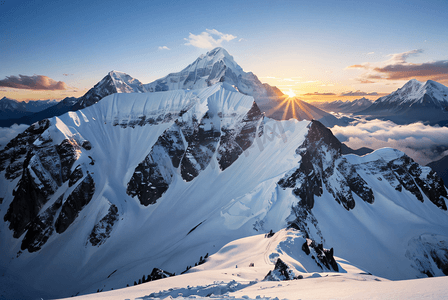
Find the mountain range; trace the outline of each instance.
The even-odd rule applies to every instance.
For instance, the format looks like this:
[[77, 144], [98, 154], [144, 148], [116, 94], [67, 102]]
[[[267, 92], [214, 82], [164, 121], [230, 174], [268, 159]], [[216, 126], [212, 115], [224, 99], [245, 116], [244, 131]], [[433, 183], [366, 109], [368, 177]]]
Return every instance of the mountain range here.
[[15, 118], [18, 118], [32, 114], [46, 109], [57, 104], [57, 100], [44, 100], [40, 101], [40, 100], [24, 102], [25, 101], [19, 101], [3, 97], [0, 101], [0, 120]]
[[434, 81], [430, 80], [423, 82], [412, 79], [403, 86], [394, 92], [378, 99], [369, 107], [356, 113], [360, 115], [367, 115], [371, 117], [380, 118], [390, 120], [398, 124], [410, 124], [418, 121], [427, 122], [433, 125], [439, 125], [443, 126], [448, 124], [448, 87]]
[[280, 120], [294, 117], [299, 120], [308, 119], [306, 120], [317, 119], [327, 126], [343, 125], [338, 119], [312, 105], [298, 99], [286, 101], [286, 96], [277, 88], [261, 82], [256, 75], [251, 72], [246, 72], [235, 62], [233, 58], [225, 49], [218, 47], [201, 56], [180, 72], [170, 74], [149, 84], [143, 84], [138, 80], [122, 72], [114, 71], [110, 72], [83, 96], [79, 98], [66, 98], [54, 106], [36, 113], [18, 118], [11, 118], [0, 121], [2, 128], [15, 124], [30, 124], [48, 118], [61, 115], [69, 111], [75, 111], [89, 106], [99, 101], [106, 96], [115, 93], [139, 93], [156, 92], [181, 89], [189, 90], [208, 87], [219, 82], [226, 82], [245, 95], [253, 96], [260, 109], [270, 117]]
[[313, 105], [328, 112], [351, 113], [355, 113], [366, 109], [371, 106], [374, 101], [364, 97], [359, 99], [344, 101], [340, 100], [332, 101], [325, 101], [313, 102]]
[[[428, 167], [420, 166], [402, 152], [387, 147], [361, 157], [353, 154], [342, 155], [343, 146], [320, 121], [274, 120], [265, 116], [252, 96], [245, 95], [225, 80], [201, 89], [186, 89], [144, 93], [114, 93], [83, 109], [36, 122], [10, 142], [0, 153], [0, 265], [3, 283], [27, 297], [64, 297], [131, 285], [150, 272], [150, 278], [162, 278], [182, 273], [201, 272], [194, 265], [215, 261], [219, 256], [212, 256], [227, 244], [240, 239], [290, 228], [291, 238], [285, 232], [277, 242], [291, 241], [278, 251], [266, 246], [266, 266], [273, 268], [270, 277], [264, 273], [258, 280], [275, 280], [286, 275], [307, 277], [317, 271], [336, 272], [346, 270], [340, 259], [334, 260], [334, 252], [348, 264], [356, 266], [365, 273], [389, 279], [403, 279], [447, 275], [448, 269], [448, 192], [441, 179]], [[294, 259], [280, 262], [279, 255], [287, 250]]]

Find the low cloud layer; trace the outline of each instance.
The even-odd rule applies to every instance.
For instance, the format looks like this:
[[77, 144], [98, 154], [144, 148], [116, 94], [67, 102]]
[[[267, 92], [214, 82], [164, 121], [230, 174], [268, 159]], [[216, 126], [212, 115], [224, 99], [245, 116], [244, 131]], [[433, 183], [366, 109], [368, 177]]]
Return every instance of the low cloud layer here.
[[29, 127], [29, 125], [22, 124], [20, 125], [15, 124], [10, 127], [0, 127], [0, 150], [4, 148], [8, 142]]
[[166, 46], [160, 46], [159, 45], [158, 50], [172, 50]]
[[389, 55], [390, 58], [385, 61], [377, 63], [372, 63], [368, 62], [361, 64], [352, 65], [347, 67], [347, 69], [364, 69], [365, 71], [357, 80], [362, 83], [372, 83], [387, 80], [405, 80], [416, 79], [421, 81], [432, 80], [438, 81], [444, 83], [448, 83], [448, 60], [443, 60], [420, 63], [411, 63], [407, 62], [408, 58], [413, 56], [417, 56], [424, 51], [421, 49], [416, 49], [407, 52], [392, 54]]
[[190, 45], [198, 48], [205, 49], [211, 49], [217, 47], [221, 47], [223, 42], [227, 41], [228, 42], [238, 37], [231, 34], [225, 34], [220, 32], [215, 29], [209, 30], [211, 29], [207, 29], [198, 35], [193, 35], [195, 34], [190, 33], [188, 38], [184, 39], [188, 42], [184, 45]]
[[18, 76], [8, 76], [4, 79], [0, 81], [0, 87], [6, 87], [19, 89], [38, 90], [67, 90], [67, 84], [61, 81], [56, 81], [46, 76], [40, 75], [26, 76], [28, 75], [20, 75]]
[[420, 164], [425, 165], [430, 162], [439, 159], [448, 154], [448, 127], [437, 127], [426, 125], [420, 122], [407, 125], [397, 125], [390, 121], [382, 121], [377, 119], [369, 121], [363, 120], [354, 121], [351, 125], [344, 127], [336, 126], [331, 129], [333, 133], [341, 142], [345, 142], [350, 148], [357, 149], [363, 147], [367, 147], [375, 150], [384, 147], [391, 147], [402, 151], [412, 158]]

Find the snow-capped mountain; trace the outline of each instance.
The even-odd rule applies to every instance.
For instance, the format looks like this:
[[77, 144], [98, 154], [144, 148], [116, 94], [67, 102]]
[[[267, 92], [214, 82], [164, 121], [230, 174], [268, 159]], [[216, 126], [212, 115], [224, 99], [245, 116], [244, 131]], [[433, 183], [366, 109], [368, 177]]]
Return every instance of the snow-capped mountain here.
[[231, 85], [238, 91], [246, 95], [253, 96], [257, 104], [261, 111], [266, 113], [267, 116], [278, 120], [293, 118], [300, 120], [320, 120], [325, 126], [343, 125], [335, 117], [311, 105], [296, 98], [295, 101], [290, 100], [276, 87], [265, 83], [261, 83], [257, 76], [251, 72], [246, 72], [238, 65], [230, 54], [223, 48], [217, 47], [196, 59], [194, 62], [178, 73], [172, 73], [151, 83], [144, 85], [149, 92], [156, 92], [181, 89], [199, 89], [214, 85], [219, 82], [225, 82]]
[[263, 84], [259, 81], [258, 77], [251, 72], [244, 72], [242, 68], [236, 63], [231, 55], [223, 48], [217, 47], [196, 59], [194, 62], [178, 73], [172, 73], [151, 83], [144, 85], [147, 90], [151, 92], [155, 92], [182, 89], [199, 89], [211, 86], [219, 82], [225, 82], [233, 86], [241, 93], [252, 96], [256, 99], [259, 98], [284, 96], [278, 88], [269, 86], [268, 84]]
[[83, 96], [81, 97], [73, 107], [73, 111], [87, 107], [97, 102], [106, 96], [115, 93], [143, 93], [147, 91], [141, 82], [138, 80], [125, 73], [116, 71], [111, 71], [99, 82]]
[[57, 104], [57, 100], [42, 100], [23, 102], [25, 101], [19, 101], [3, 97], [0, 101], [0, 119], [17, 118], [41, 111], [49, 107], [53, 106]]
[[[403, 153], [392, 149], [382, 149], [364, 156], [342, 155], [341, 144], [319, 121], [277, 121], [265, 117], [252, 97], [239, 93], [229, 84], [222, 82], [203, 89], [179, 90], [155, 93], [115, 93], [84, 109], [35, 123], [9, 143], [0, 153], [0, 267], [3, 275], [0, 280], [13, 278], [22, 291], [30, 290], [33, 296], [59, 297], [124, 287], [156, 268], [162, 269], [157, 276], [182, 273], [233, 240], [290, 227], [301, 230], [301, 239], [309, 239], [308, 250], [322, 258], [326, 257], [324, 249], [334, 248], [334, 254], [375, 275], [391, 279], [402, 279], [442, 275], [446, 272], [448, 235], [447, 190], [442, 181], [430, 168], [419, 166]], [[293, 251], [306, 251], [302, 245]], [[318, 268], [322, 261], [313, 259]], [[324, 269], [334, 272], [335, 267]]]
[[359, 99], [345, 101], [339, 100], [328, 102], [321, 101], [319, 102], [313, 102], [314, 106], [329, 112], [350, 113], [355, 113], [366, 109], [371, 106], [374, 101], [364, 97]]
[[448, 124], [448, 87], [434, 81], [430, 80], [423, 83], [413, 79], [406, 83], [403, 87], [388, 95], [378, 99], [368, 108], [357, 113], [364, 115], [370, 115], [391, 120], [398, 124], [404, 124], [419, 121], [429, 122], [432, 124], [439, 124], [443, 125]]

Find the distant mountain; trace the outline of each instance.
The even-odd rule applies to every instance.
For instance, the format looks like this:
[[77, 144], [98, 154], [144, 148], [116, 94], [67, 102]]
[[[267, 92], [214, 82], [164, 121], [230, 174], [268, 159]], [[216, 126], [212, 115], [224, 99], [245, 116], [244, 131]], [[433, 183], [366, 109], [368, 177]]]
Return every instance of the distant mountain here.
[[441, 160], [434, 161], [426, 165], [429, 167], [439, 175], [437, 176], [440, 176], [444, 182], [445, 186], [448, 186], [448, 155], [440, 159]]
[[58, 103], [56, 100], [41, 100], [25, 102], [7, 98], [8, 97], [3, 97], [0, 101], [0, 120], [15, 118], [19, 118], [25, 116], [30, 115], [36, 112], [38, 112], [55, 105]]
[[370, 115], [374, 117], [390, 120], [398, 124], [407, 124], [419, 121], [428, 122], [433, 125], [437, 124], [442, 125], [448, 124], [448, 87], [434, 81], [430, 80], [423, 83], [413, 79], [406, 83], [403, 87], [388, 95], [378, 99], [368, 108], [357, 113], [361, 115]]
[[328, 112], [351, 113], [355, 113], [366, 109], [371, 106], [374, 101], [363, 97], [364, 98], [357, 99], [350, 101], [345, 101], [339, 100], [328, 102], [313, 102], [313, 105]]
[[99, 82], [83, 96], [76, 102], [70, 110], [75, 111], [89, 106], [96, 103], [103, 98], [108, 95], [116, 93], [143, 93], [147, 91], [141, 82], [138, 80], [125, 73], [117, 71], [111, 71]]
[[76, 111], [94, 104], [106, 96], [115, 93], [139, 93], [146, 92], [146, 90], [138, 80], [122, 72], [115, 71], [111, 71], [99, 82], [84, 95], [80, 98], [68, 97], [64, 99], [55, 105], [41, 111], [18, 118], [11, 118], [3, 120], [0, 120], [0, 127], [8, 127], [15, 123], [18, 124], [31, 124], [38, 121], [55, 116], [59, 116], [69, 111]]

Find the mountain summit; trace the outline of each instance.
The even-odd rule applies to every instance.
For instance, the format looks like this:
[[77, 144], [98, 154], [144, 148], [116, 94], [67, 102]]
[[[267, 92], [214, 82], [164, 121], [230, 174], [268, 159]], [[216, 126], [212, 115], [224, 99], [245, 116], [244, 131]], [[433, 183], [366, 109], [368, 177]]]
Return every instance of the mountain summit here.
[[244, 72], [242, 68], [236, 63], [231, 55], [223, 48], [217, 47], [196, 59], [194, 62], [178, 73], [172, 73], [151, 83], [144, 85], [149, 92], [155, 92], [182, 89], [198, 89], [207, 87], [215, 84], [219, 82], [225, 82], [233, 86], [241, 93], [252, 96], [256, 99], [262, 97], [274, 97], [283, 96], [283, 93], [277, 88], [267, 84], [263, 84], [259, 81], [258, 77], [251, 72]]
[[357, 114], [370, 115], [391, 120], [399, 124], [404, 124], [419, 121], [427, 121], [433, 124], [437, 124], [444, 125], [448, 123], [448, 87], [431, 80], [424, 82], [420, 82], [413, 78], [403, 86], [394, 92], [378, 99], [368, 108]]

